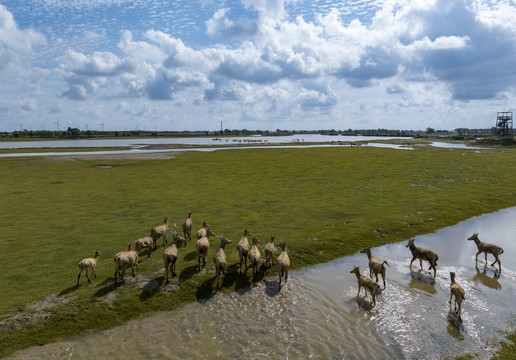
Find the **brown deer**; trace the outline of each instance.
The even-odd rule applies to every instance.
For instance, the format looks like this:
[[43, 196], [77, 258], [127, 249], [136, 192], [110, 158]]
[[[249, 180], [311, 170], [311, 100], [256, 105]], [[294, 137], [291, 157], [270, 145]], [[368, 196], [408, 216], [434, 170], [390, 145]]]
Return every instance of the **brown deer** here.
[[410, 238], [406, 246], [411, 250], [413, 257], [410, 263], [410, 267], [412, 270], [412, 264], [415, 259], [419, 259], [421, 269], [423, 269], [422, 264], [422, 260], [427, 260], [430, 264], [429, 270], [433, 268], [434, 272], [434, 279], [436, 276], [436, 268], [438, 257], [438, 255], [432, 250], [427, 249], [418, 247], [414, 245], [414, 238]]
[[485, 264], [488, 265], [487, 258], [487, 254], [490, 253], [495, 257], [495, 261], [490, 265], [493, 266], [497, 261], [499, 265], [499, 270], [501, 273], [501, 263], [498, 256], [503, 253], [503, 248], [500, 247], [494, 244], [489, 243], [481, 242], [478, 237], [478, 232], [474, 232], [472, 236], [467, 239], [469, 240], [473, 240], [477, 246], [478, 250], [476, 257], [476, 261], [478, 261], [478, 255], [483, 252], [485, 255]]

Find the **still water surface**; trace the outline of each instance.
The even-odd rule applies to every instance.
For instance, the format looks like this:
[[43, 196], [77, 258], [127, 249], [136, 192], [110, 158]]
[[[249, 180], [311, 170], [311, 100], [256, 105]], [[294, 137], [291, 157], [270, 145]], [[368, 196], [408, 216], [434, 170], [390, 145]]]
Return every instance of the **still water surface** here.
[[[0, 149], [36, 149], [31, 153], [10, 153], [0, 154], [0, 157], [18, 157], [88, 155], [117, 155], [121, 154], [132, 155], [177, 151], [203, 151], [207, 152], [219, 150], [236, 149], [233, 145], [239, 145], [238, 149], [258, 148], [254, 146], [239, 146], [243, 144], [255, 145], [260, 144], [267, 144], [266, 149], [284, 147], [279, 144], [308, 143], [304, 145], [290, 145], [291, 148], [321, 147], [340, 146], [354, 142], [366, 142], [376, 140], [390, 140], [399, 138], [393, 137], [349, 136], [310, 134], [308, 135], [274, 136], [264, 137], [247, 137], [213, 138], [209, 137], [159, 138], [136, 139], [62, 140], [15, 142], [0, 142]], [[129, 150], [66, 152], [37, 152], [38, 148], [72, 148], [93, 147], [97, 148], [110, 147], [130, 147]], [[146, 145], [165, 145], [218, 146], [216, 147], [195, 147], [179, 149], [146, 149]], [[395, 148], [406, 148], [399, 144], [368, 143], [368, 146]], [[318, 143], [315, 145], [309, 143]]]
[[[361, 272], [365, 274], [368, 262], [365, 254], [358, 254], [291, 273], [287, 283], [279, 293], [277, 279], [267, 280], [252, 288], [229, 294], [219, 294], [207, 301], [187, 305], [172, 311], [154, 314], [113, 329], [84, 336], [69, 341], [32, 348], [16, 353], [14, 359], [143, 359], [429, 359], [441, 359], [466, 353], [477, 353], [481, 359], [489, 358], [499, 341], [504, 339], [504, 331], [516, 330], [516, 261], [516, 207], [477, 217], [431, 234], [416, 237], [416, 245], [435, 250], [439, 256], [436, 280], [425, 270], [420, 272], [418, 261], [414, 262], [412, 272], [409, 267], [411, 256], [405, 241], [373, 249], [373, 255], [388, 261], [386, 288], [378, 298], [376, 307], [372, 307], [370, 297], [358, 296], [356, 276], [350, 273], [354, 265], [360, 266]], [[481, 240], [495, 243], [503, 247], [501, 275], [482, 262], [475, 266], [476, 245], [466, 239], [476, 230]], [[456, 281], [467, 291], [462, 309], [462, 322], [458, 321], [449, 307], [449, 271], [456, 271]], [[490, 254], [488, 261], [494, 261]]]
[[[286, 144], [296, 143], [302, 145], [290, 145], [289, 148], [332, 147], [345, 145], [349, 146], [353, 143], [361, 142], [370, 147], [400, 149], [413, 149], [404, 144], [403, 140], [412, 138], [360, 136], [349, 136], [311, 134], [307, 135], [271, 136], [216, 138], [207, 137], [189, 138], [153, 138], [141, 139], [61, 140], [17, 142], [0, 142], [0, 149], [37, 149], [33, 153], [8, 153], [0, 154], [0, 158], [5, 157], [65, 156], [76, 155], [118, 155], [122, 154], [135, 155], [164, 152], [191, 151], [200, 151], [209, 152], [218, 150], [258, 148], [255, 146], [240, 146], [236, 148], [229, 145], [237, 145], [247, 144], [251, 145], [266, 144], [266, 148], [282, 148]], [[102, 148], [107, 147], [130, 147], [129, 151], [125, 150], [69, 152], [38, 152], [38, 148], [74, 148], [86, 147]], [[462, 143], [430, 142], [429, 146], [454, 149], [482, 149]], [[147, 145], [165, 145], [218, 146], [216, 147], [196, 147], [173, 149], [146, 149]], [[381, 143], [369, 142], [377, 140], [400, 140], [395, 143]], [[308, 143], [303, 146], [303, 142]]]
[[19, 148], [55, 148], [78, 147], [123, 147], [149, 145], [163, 144], [178, 145], [182, 144], [191, 145], [216, 145], [238, 143], [244, 143], [254, 141], [258, 141], [276, 144], [281, 143], [304, 142], [313, 142], [328, 143], [342, 141], [347, 142], [399, 139], [399, 137], [346, 136], [334, 135], [307, 134], [307, 135], [270, 136], [214, 138], [208, 137], [188, 137], [168, 138], [114, 139], [65, 140], [31, 141], [0, 142], [0, 149], [5, 149], [10, 148], [14, 149]]

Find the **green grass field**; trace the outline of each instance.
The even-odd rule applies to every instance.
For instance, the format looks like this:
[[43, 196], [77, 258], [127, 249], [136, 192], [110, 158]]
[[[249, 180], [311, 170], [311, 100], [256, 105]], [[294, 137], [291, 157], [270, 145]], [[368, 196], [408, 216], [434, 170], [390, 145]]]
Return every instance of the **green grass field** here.
[[[175, 279], [166, 287], [161, 246], [149, 259], [142, 253], [138, 277], [126, 285], [114, 287], [114, 254], [127, 248], [128, 243], [149, 234], [150, 228], [160, 224], [165, 216], [180, 229], [188, 208], [194, 207], [194, 232], [205, 219], [216, 234], [223, 234], [234, 242], [226, 247], [229, 267], [222, 291], [230, 291], [252, 285], [252, 271], [241, 277], [236, 272], [238, 257], [235, 246], [246, 227], [262, 240], [261, 250], [271, 235], [275, 235], [278, 243], [286, 239], [293, 269], [355, 253], [366, 246], [376, 246], [405, 240], [411, 236], [431, 232], [477, 215], [516, 205], [516, 149], [459, 150], [426, 148], [411, 150], [382, 149], [366, 147], [337, 147], [331, 148], [229, 150], [210, 152], [187, 152], [167, 160], [83, 160], [49, 161], [44, 158], [0, 158], [0, 207], [0, 282], [2, 286], [0, 306], [0, 356], [5, 356], [20, 348], [56, 341], [67, 336], [112, 327], [149, 312], [172, 309], [182, 304], [209, 297], [215, 292], [213, 256], [219, 240], [212, 238], [206, 271], [198, 272], [194, 240], [180, 250]], [[79, 261], [94, 254], [96, 248], [102, 252], [97, 267], [97, 276], [90, 285], [82, 275], [80, 288], [75, 289]], [[260, 273], [260, 278], [278, 275], [273, 268]], [[43, 299], [49, 300], [53, 306], [37, 306]]]

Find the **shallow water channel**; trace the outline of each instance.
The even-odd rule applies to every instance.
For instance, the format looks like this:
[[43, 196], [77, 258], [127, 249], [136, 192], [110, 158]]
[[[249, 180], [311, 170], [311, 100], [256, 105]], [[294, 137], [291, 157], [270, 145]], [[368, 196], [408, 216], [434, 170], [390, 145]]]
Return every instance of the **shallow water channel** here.
[[[285, 148], [286, 145], [295, 143], [299, 145], [289, 145], [289, 148], [306, 148], [351, 146], [351, 143], [365, 142], [367, 147], [402, 149], [413, 149], [403, 143], [403, 139], [413, 139], [411, 138], [364, 136], [337, 136], [314, 134], [306, 135], [242, 137], [217, 138], [215, 142], [213, 138], [204, 137], [196, 138], [174, 138], [128, 139], [50, 140], [44, 141], [30, 141], [0, 142], [0, 149], [34, 149], [34, 152], [18, 152], [0, 153], [0, 158], [49, 156], [94, 155], [139, 155], [157, 153], [193, 151], [209, 152], [220, 150], [251, 149], [264, 148], [268, 149], [275, 148]], [[80, 148], [82, 147], [91, 147], [95, 148], [110, 147], [131, 147], [127, 150], [70, 151], [50, 152], [42, 152], [36, 149], [41, 148]], [[475, 149], [481, 149], [462, 143], [431, 142], [429, 146], [442, 148]], [[147, 149], [147, 145], [197, 145], [201, 147], [177, 148], [163, 149]], [[258, 141], [267, 146], [239, 146], [243, 144], [249, 144], [254, 141]], [[400, 140], [400, 143], [376, 143], [377, 140], [396, 140]], [[237, 143], [239, 147], [228, 146]], [[307, 145], [301, 143], [306, 141]], [[214, 147], [203, 147], [210, 145]]]
[[[373, 249], [373, 255], [388, 261], [386, 289], [377, 298], [377, 305], [372, 307], [370, 295], [364, 299], [364, 293], [357, 297], [357, 279], [350, 272], [356, 264], [364, 275], [368, 263], [366, 254], [359, 254], [291, 273], [287, 283], [279, 293], [277, 279], [262, 282], [258, 286], [235, 293], [217, 295], [205, 302], [190, 304], [172, 311], [157, 313], [107, 331], [95, 333], [72, 340], [28, 349], [15, 354], [15, 359], [95, 359], [99, 358], [136, 359], [309, 359], [437, 359], [475, 352], [481, 359], [489, 358], [506, 332], [516, 329], [516, 263], [513, 259], [516, 251], [516, 207], [477, 217], [434, 233], [416, 237], [416, 245], [435, 250], [439, 256], [436, 280], [430, 275], [426, 262], [421, 273], [417, 259], [411, 272], [409, 266], [411, 255], [405, 241]], [[484, 255], [479, 255], [479, 264], [475, 265], [476, 245], [466, 239], [477, 230], [482, 241], [495, 243], [503, 247], [501, 275], [491, 266], [484, 267]], [[466, 291], [462, 309], [462, 321], [458, 321], [449, 305], [449, 271], [456, 271], [456, 280]], [[489, 263], [495, 260], [489, 255]]]

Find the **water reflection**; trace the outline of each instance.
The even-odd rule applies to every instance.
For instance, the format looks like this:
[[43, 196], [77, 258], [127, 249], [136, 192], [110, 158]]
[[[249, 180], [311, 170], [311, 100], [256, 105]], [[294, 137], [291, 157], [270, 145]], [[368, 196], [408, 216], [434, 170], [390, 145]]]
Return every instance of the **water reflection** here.
[[463, 322], [459, 319], [455, 311], [451, 310], [448, 313], [448, 318], [447, 333], [458, 341], [464, 341], [464, 337], [463, 332], [465, 331], [464, 328]]
[[435, 279], [431, 275], [423, 273], [420, 271], [410, 271], [411, 279], [409, 285], [410, 288], [422, 290], [430, 294], [435, 294], [438, 292], [435, 288]]
[[373, 309], [374, 305], [372, 300], [370, 301], [368, 301], [366, 297], [362, 297], [359, 296], [355, 297], [355, 301], [358, 307], [365, 311], [371, 312], [370, 311]]
[[[208, 301], [199, 302], [166, 312], [151, 315], [128, 323], [117, 328], [77, 338], [73, 341], [47, 345], [25, 350], [15, 355], [15, 359], [94, 359], [98, 358], [149, 359], [261, 359], [265, 358], [322, 359], [437, 359], [475, 353], [481, 358], [488, 358], [493, 344], [504, 338], [504, 331], [515, 330], [516, 306], [516, 263], [509, 258], [515, 247], [513, 243], [514, 223], [506, 220], [516, 218], [516, 207], [485, 215], [433, 233], [416, 238], [420, 246], [434, 249], [439, 255], [436, 279], [427, 271], [409, 271], [411, 253], [405, 246], [405, 241], [373, 249], [375, 256], [388, 260], [391, 266], [387, 271], [387, 288], [376, 298], [377, 306], [371, 307], [370, 298], [357, 297], [357, 279], [349, 271], [356, 265], [367, 267], [367, 257], [359, 254], [301, 270], [292, 272], [281, 292], [277, 291], [277, 279], [266, 280], [239, 292], [227, 294], [216, 294]], [[501, 275], [492, 276], [492, 270], [475, 264], [476, 245], [465, 240], [476, 228], [505, 248], [506, 255]], [[450, 271], [456, 272], [458, 281], [466, 292], [460, 321], [450, 307], [449, 301]]]
[[493, 276], [487, 275], [487, 268], [485, 265], [479, 267], [484, 269], [481, 272], [478, 265], [476, 263], [475, 267], [477, 272], [473, 278], [474, 281], [482, 283], [485, 286], [492, 289], [499, 290], [500, 290], [502, 286], [498, 280], [500, 277], [500, 273], [496, 271], [492, 271]]

